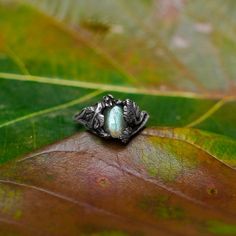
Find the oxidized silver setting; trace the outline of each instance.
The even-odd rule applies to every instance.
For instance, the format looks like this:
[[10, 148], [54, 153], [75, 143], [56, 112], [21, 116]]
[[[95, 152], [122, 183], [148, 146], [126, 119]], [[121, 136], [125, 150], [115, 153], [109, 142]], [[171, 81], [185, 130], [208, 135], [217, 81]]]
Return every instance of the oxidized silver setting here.
[[123, 117], [125, 124], [124, 128], [121, 135], [117, 138], [121, 140], [123, 143], [127, 143], [131, 137], [141, 130], [145, 125], [149, 118], [148, 112], [144, 111], [140, 111], [139, 106], [134, 102], [129, 99], [123, 101], [115, 98], [110, 94], [103, 97], [102, 101], [97, 103], [94, 105], [82, 109], [79, 113], [75, 114], [74, 119], [77, 123], [79, 123], [83, 125], [89, 130], [95, 134], [103, 138], [112, 138], [111, 134], [105, 129], [106, 110], [115, 106], [120, 106], [123, 110]]

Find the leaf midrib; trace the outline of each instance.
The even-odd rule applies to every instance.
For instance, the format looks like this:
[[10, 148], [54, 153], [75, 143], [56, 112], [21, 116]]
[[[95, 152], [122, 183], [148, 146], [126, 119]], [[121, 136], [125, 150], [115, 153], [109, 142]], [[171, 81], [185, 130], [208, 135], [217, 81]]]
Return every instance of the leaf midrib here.
[[[147, 130], [143, 130], [141, 134], [145, 136], [153, 137], [157, 137], [170, 140], [174, 140], [187, 144], [191, 145], [192, 147], [197, 149], [207, 154], [212, 158], [231, 170], [231, 171], [235, 171], [235, 168], [232, 167], [220, 159], [215, 155], [194, 142], [189, 140], [184, 137], [178, 135], [176, 136], [169, 136], [168, 129], [169, 128], [158, 128], [154, 129], [155, 127], [151, 128], [149, 128], [147, 132]], [[29, 155], [21, 159], [17, 160], [17, 162], [23, 162], [30, 159], [37, 157], [37, 156], [47, 154], [53, 152], [78, 152], [76, 151], [59, 150], [53, 149], [49, 149], [48, 151], [36, 152], [32, 153], [32, 155]], [[185, 129], [192, 130], [196, 130], [198, 129], [191, 128], [187, 128], [181, 127], [183, 128], [178, 128], [176, 129], [180, 129], [187, 130]], [[236, 145], [236, 142], [232, 140], [229, 139], [228, 142], [234, 142]], [[159, 131], [163, 131], [163, 130], [168, 132], [162, 132], [161, 135]], [[226, 137], [224, 136], [222, 135], [222, 137]], [[170, 130], [173, 129], [172, 127]]]
[[[17, 74], [11, 73], [0, 72], [0, 79], [10, 80], [14, 80], [27, 82], [34, 82], [46, 84], [60, 85], [62, 86], [75, 87], [93, 89], [100, 89], [106, 91], [111, 91], [115, 92], [135, 94], [148, 95], [156, 96], [173, 97], [179, 97], [195, 99], [214, 99], [214, 100], [226, 98], [227, 97], [222, 95], [197, 94], [199, 93], [183, 91], [163, 91], [156, 89], [125, 86], [98, 83], [82, 81], [78, 80], [73, 80], [42, 76], [30, 75]], [[227, 98], [231, 98], [231, 100], [236, 100], [236, 96], [228, 96]]]

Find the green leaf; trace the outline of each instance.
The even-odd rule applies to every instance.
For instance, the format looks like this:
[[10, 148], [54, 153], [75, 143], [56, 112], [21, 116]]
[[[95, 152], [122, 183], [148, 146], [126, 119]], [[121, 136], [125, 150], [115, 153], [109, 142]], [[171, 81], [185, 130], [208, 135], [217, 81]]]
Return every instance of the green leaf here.
[[[131, 0], [91, 1], [60, 0], [56, 1], [42, 0], [8, 1], [0, 0], [0, 161], [1, 165], [0, 184], [0, 231], [5, 235], [24, 235], [36, 233], [47, 235], [193, 235], [233, 235], [235, 231], [235, 180], [236, 155], [235, 36], [235, 2], [231, 0], [224, 3], [218, 0], [203, 1]], [[84, 107], [97, 102], [108, 92], [121, 99], [130, 98], [151, 115], [147, 126], [154, 128], [146, 129], [127, 146], [103, 141], [85, 133], [83, 128], [74, 124], [72, 116]], [[76, 136], [64, 139], [78, 132]], [[61, 140], [52, 146], [47, 145]], [[7, 224], [13, 225], [10, 230]]]

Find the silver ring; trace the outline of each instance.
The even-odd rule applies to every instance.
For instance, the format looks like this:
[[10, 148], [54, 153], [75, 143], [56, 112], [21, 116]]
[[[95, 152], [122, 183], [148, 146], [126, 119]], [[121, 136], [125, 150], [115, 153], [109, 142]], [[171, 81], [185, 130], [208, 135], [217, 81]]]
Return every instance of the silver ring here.
[[123, 143], [127, 143], [131, 137], [141, 130], [145, 125], [149, 117], [148, 113], [145, 111], [140, 111], [140, 110], [136, 103], [128, 99], [123, 101], [115, 98], [110, 94], [103, 97], [102, 101], [97, 103], [94, 105], [82, 109], [79, 113], [75, 114], [74, 119], [77, 123], [84, 125], [88, 130], [101, 137], [106, 138], [112, 138], [121, 140]]

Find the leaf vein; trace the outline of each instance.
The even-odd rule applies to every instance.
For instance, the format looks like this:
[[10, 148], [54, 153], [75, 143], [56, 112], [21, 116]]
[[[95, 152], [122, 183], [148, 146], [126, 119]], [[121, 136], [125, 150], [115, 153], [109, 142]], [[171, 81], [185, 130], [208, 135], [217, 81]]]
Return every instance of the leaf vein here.
[[63, 104], [49, 108], [39, 111], [28, 114], [17, 118], [13, 120], [8, 121], [2, 124], [0, 124], [0, 128], [2, 128], [8, 126], [13, 125], [16, 123], [27, 120], [33, 118], [41, 116], [49, 113], [57, 111], [62, 110], [80, 103], [88, 100], [102, 93], [102, 91], [98, 90], [99, 91], [95, 91], [77, 99], [73, 100]]
[[194, 127], [202, 123], [209, 118], [221, 108], [228, 102], [233, 100], [232, 97], [226, 97], [220, 100], [212, 106], [209, 110], [204, 113], [199, 117], [185, 126], [186, 127], [191, 128], [189, 127]]

